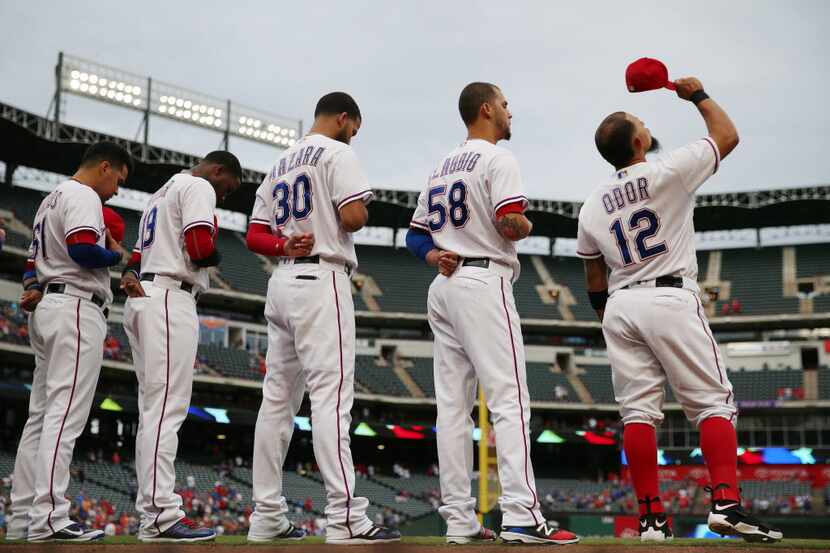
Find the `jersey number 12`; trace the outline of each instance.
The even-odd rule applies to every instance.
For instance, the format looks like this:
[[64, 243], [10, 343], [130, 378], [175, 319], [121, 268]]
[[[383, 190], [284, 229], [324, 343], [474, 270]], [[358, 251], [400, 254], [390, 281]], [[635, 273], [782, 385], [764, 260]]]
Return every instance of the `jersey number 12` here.
[[[634, 240], [640, 262], [644, 261], [666, 252], [667, 247], [664, 241], [650, 246], [646, 245], [646, 240], [656, 234], [660, 227], [659, 217], [654, 211], [644, 208], [633, 213], [628, 221], [629, 231], [636, 232]], [[616, 240], [624, 265], [629, 265], [635, 262], [632, 256], [628, 237], [623, 227], [621, 219], [616, 219], [611, 225], [610, 230]], [[641, 225], [645, 220], [645, 226]]]

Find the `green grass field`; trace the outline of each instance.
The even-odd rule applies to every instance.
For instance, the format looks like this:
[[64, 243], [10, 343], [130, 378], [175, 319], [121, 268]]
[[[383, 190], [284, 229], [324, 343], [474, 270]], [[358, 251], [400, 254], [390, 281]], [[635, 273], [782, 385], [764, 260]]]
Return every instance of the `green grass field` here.
[[[750, 544], [741, 540], [691, 539], [676, 539], [671, 542], [661, 544], [652, 542], [644, 544], [635, 539], [603, 538], [588, 538], [581, 541], [581, 545], [609, 545], [651, 548], [657, 547], [670, 548], [674, 546], [718, 548], [734, 548], [739, 549], [747, 547], [776, 549], [780, 548], [830, 551], [830, 540], [787, 539], [777, 544]], [[251, 545], [246, 541], [245, 536], [222, 536], [217, 538], [215, 542], [204, 542], [188, 545], [199, 547], [211, 546], [213, 547]], [[430, 536], [428, 537], [403, 537], [402, 543], [408, 545], [424, 545], [435, 546], [445, 544], [444, 537]], [[324, 537], [309, 537], [300, 542], [292, 541], [281, 541], [261, 545], [267, 547], [276, 545], [301, 547], [314, 544], [319, 545], [324, 543]], [[141, 543], [133, 536], [118, 536], [94, 542], [98, 544], [131, 545]], [[7, 546], [20, 545], [19, 542], [8, 542], [0, 539], [0, 546]], [[504, 545], [497, 541], [493, 546]], [[492, 546], [488, 544], [482, 547]]]

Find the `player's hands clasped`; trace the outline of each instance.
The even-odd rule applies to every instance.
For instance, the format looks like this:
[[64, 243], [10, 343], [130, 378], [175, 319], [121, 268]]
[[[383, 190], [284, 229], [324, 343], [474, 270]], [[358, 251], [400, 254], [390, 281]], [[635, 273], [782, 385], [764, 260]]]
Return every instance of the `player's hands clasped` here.
[[703, 85], [697, 78], [691, 77], [681, 78], [674, 81], [676, 88], [676, 93], [681, 99], [689, 101], [693, 93], [699, 90], [703, 90]]
[[20, 305], [25, 311], [30, 312], [34, 311], [36, 307], [41, 300], [43, 295], [41, 291], [36, 289], [31, 289], [24, 292], [21, 297], [20, 301]]
[[105, 229], [105, 245], [106, 249], [120, 254], [122, 263], [126, 261], [128, 256], [126, 251], [120, 244], [112, 235], [109, 229]]
[[458, 254], [450, 251], [441, 251], [438, 260], [438, 267], [441, 274], [448, 277], [452, 275], [457, 268], [460, 259]]
[[457, 268], [460, 259], [458, 254], [454, 252], [442, 250], [435, 248], [427, 254], [426, 259], [428, 265], [437, 266], [440, 274], [448, 277], [452, 275]]
[[309, 256], [313, 248], [315, 241], [313, 233], [306, 233], [304, 234], [298, 234], [290, 236], [284, 247], [284, 252], [286, 256], [295, 257], [300, 257]]
[[147, 296], [138, 278], [131, 272], [127, 272], [122, 277], [120, 284], [120, 289], [129, 297], [134, 298]]

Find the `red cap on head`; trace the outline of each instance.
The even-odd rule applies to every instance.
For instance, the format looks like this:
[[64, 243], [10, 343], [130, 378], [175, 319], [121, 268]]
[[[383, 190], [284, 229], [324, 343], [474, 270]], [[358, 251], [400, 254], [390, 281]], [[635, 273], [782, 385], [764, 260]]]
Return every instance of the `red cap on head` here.
[[661, 88], [666, 88], [670, 90], [675, 90], [674, 83], [668, 80], [668, 71], [665, 65], [659, 60], [645, 57], [632, 62], [627, 68], [625, 76], [627, 87], [630, 92], [639, 92], [653, 90]]
[[109, 207], [105, 206], [103, 208], [103, 216], [105, 225], [115, 240], [120, 243], [123, 242], [125, 233], [125, 224], [123, 219], [116, 211]]

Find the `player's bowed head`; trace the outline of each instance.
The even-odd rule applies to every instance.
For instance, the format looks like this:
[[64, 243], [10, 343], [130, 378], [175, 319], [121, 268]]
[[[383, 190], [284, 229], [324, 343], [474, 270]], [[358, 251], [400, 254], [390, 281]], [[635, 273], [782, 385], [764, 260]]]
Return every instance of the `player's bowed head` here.
[[[491, 83], [483, 82], [473, 82], [464, 87], [459, 98], [459, 112], [468, 132], [467, 140], [478, 139], [484, 140], [494, 144], [501, 140], [510, 140], [512, 134], [511, 130], [512, 114], [508, 107], [508, 102], [499, 87]], [[508, 213], [498, 218], [496, 225], [500, 234], [505, 238], [512, 241], [522, 240], [528, 236], [532, 229], [532, 224], [523, 213]]]
[[78, 168], [72, 178], [77, 181], [90, 187], [99, 195], [102, 204], [106, 202], [117, 193], [119, 187], [123, 185], [129, 175], [133, 170], [133, 162], [129, 153], [120, 146], [111, 142], [99, 142], [88, 147], [82, 158]]
[[[314, 122], [308, 134], [319, 134], [348, 145], [353, 137], [358, 133], [362, 123], [362, 116], [358, 104], [350, 95], [344, 92], [337, 91], [326, 94], [320, 98], [316, 106], [314, 114]], [[368, 221], [368, 211], [363, 201], [346, 203], [339, 211], [341, 226], [348, 232], [356, 232], [365, 226]]]
[[191, 175], [207, 180], [214, 188], [218, 202], [222, 202], [227, 196], [234, 192], [240, 187], [242, 175], [241, 165], [237, 157], [230, 152], [222, 150], [209, 152], [191, 171]]

